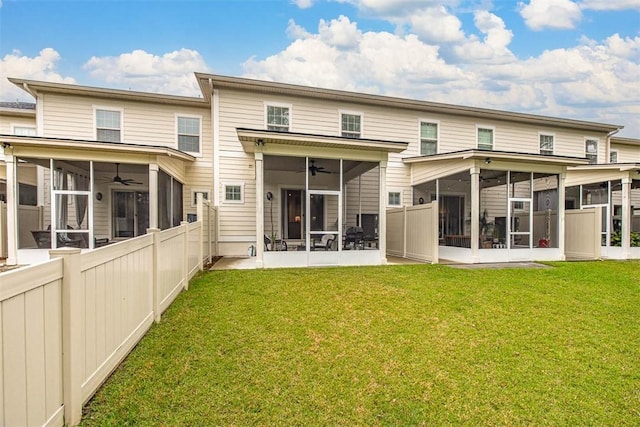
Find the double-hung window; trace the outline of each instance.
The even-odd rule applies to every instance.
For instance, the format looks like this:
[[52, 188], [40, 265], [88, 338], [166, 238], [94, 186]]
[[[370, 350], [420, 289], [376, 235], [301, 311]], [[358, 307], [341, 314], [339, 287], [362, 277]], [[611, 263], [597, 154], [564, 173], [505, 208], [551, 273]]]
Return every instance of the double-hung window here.
[[289, 131], [290, 123], [290, 109], [288, 106], [276, 105], [266, 105], [266, 126], [268, 130], [287, 132]]
[[361, 120], [362, 116], [358, 114], [342, 113], [341, 116], [341, 134], [343, 137], [356, 138], [360, 138], [362, 133]]
[[540, 154], [547, 155], [553, 155], [554, 151], [554, 135], [548, 134], [539, 134], [539, 144]]
[[618, 152], [616, 151], [611, 151], [610, 153], [610, 157], [609, 162], [612, 163], [617, 163], [618, 161]]
[[96, 116], [96, 140], [104, 142], [122, 142], [121, 135], [121, 111], [117, 110], [97, 109], [95, 110]]
[[437, 154], [438, 138], [438, 123], [434, 122], [429, 122], [422, 121], [420, 124], [420, 155], [430, 155]]
[[177, 135], [178, 149], [185, 152], [200, 154], [201, 125], [201, 121], [200, 117], [188, 116], [177, 116]]
[[481, 150], [493, 150], [494, 146], [494, 129], [490, 128], [482, 127], [477, 127], [477, 148]]
[[585, 156], [589, 161], [590, 164], [596, 164], [598, 160], [597, 152], [598, 150], [598, 140], [594, 139], [585, 139]]

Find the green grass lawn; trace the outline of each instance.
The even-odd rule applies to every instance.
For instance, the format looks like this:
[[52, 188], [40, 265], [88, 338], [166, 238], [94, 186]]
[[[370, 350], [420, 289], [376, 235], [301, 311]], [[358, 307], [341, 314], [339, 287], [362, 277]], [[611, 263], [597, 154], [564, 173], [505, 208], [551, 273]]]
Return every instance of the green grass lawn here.
[[519, 425], [640, 425], [640, 262], [555, 263], [548, 269], [461, 270], [443, 266], [419, 265], [349, 268], [220, 271], [203, 274], [176, 301], [86, 407], [84, 425]]

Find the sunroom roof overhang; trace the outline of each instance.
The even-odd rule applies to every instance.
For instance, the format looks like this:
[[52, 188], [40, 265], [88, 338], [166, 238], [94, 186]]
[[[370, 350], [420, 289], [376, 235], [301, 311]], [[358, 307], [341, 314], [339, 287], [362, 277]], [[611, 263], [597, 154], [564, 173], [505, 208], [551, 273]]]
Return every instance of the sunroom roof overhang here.
[[436, 163], [445, 161], [466, 160], [481, 160], [489, 164], [494, 161], [499, 161], [519, 163], [539, 163], [547, 165], [554, 165], [570, 167], [573, 166], [588, 165], [589, 161], [585, 158], [566, 156], [546, 155], [499, 151], [476, 150], [474, 149], [433, 155], [410, 157], [403, 159], [404, 164]]
[[600, 171], [621, 172], [635, 171], [640, 172], [640, 163], [612, 163], [608, 164], [592, 164], [577, 166], [569, 167], [567, 171]]
[[98, 154], [128, 156], [126, 160], [131, 160], [137, 156], [169, 157], [186, 162], [195, 162], [195, 157], [181, 151], [168, 147], [126, 143], [117, 143], [94, 141], [55, 138], [0, 135], [0, 143], [5, 149], [10, 148], [15, 155], [36, 154], [41, 158], [58, 156], [66, 152], [74, 153], [72, 157], [93, 160]]
[[258, 148], [273, 144], [291, 146], [298, 146], [317, 147], [331, 149], [344, 149], [374, 151], [390, 153], [399, 153], [405, 150], [408, 146], [408, 142], [401, 142], [366, 139], [351, 138], [336, 136], [320, 135], [301, 133], [272, 131], [242, 128], [238, 128], [236, 132], [245, 152], [250, 153], [256, 152]]

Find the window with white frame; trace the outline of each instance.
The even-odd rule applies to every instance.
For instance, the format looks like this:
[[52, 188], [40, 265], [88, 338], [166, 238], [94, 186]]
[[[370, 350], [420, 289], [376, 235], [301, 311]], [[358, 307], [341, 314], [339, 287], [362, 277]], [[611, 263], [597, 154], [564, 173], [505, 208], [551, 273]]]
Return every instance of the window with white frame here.
[[266, 105], [266, 121], [267, 129], [270, 130], [288, 132], [290, 124], [290, 109], [288, 106], [276, 105]]
[[191, 206], [196, 208], [197, 204], [197, 198], [198, 194], [202, 194], [203, 198], [203, 200], [209, 200], [209, 190], [195, 189], [193, 190], [192, 191]]
[[361, 122], [361, 115], [357, 114], [345, 113], [341, 113], [341, 134], [343, 137], [356, 138], [360, 138], [362, 133]]
[[239, 183], [225, 183], [224, 186], [224, 198], [225, 202], [234, 203], [243, 203], [243, 184]]
[[589, 161], [590, 164], [596, 164], [598, 160], [597, 156], [598, 146], [598, 140], [594, 139], [586, 139], [585, 144], [585, 156]]
[[485, 127], [477, 127], [477, 148], [481, 150], [493, 150], [494, 144], [494, 129]]
[[36, 129], [35, 127], [21, 126], [13, 126], [13, 134], [19, 136], [36, 136], [37, 134]]
[[609, 162], [612, 163], [617, 163], [618, 161], [618, 152], [612, 150], [610, 153], [610, 157]]
[[432, 122], [420, 121], [420, 155], [430, 155], [437, 154], [438, 136], [438, 123]]
[[539, 134], [539, 144], [540, 154], [545, 155], [553, 155], [554, 151], [554, 135], [550, 134]]
[[201, 124], [201, 118], [194, 116], [177, 116], [177, 135], [178, 149], [181, 151], [200, 154]]
[[402, 193], [399, 191], [389, 191], [388, 194], [388, 206], [398, 206], [396, 207], [402, 206]]
[[96, 138], [98, 141], [109, 142], [121, 142], [121, 111], [117, 110], [97, 109], [95, 110], [96, 118]]

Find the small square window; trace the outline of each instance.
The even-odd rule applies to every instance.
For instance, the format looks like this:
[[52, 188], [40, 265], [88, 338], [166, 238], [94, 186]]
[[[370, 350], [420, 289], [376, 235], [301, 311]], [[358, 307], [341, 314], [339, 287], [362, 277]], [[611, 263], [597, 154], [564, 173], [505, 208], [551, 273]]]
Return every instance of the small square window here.
[[388, 193], [388, 206], [402, 206], [401, 193], [402, 192], [398, 192], [392, 191]]
[[243, 201], [242, 186], [241, 184], [227, 184], [224, 186], [225, 190], [225, 202], [233, 202], [240, 203]]
[[192, 207], [196, 207], [197, 205], [197, 196], [198, 194], [202, 194], [203, 198], [203, 200], [208, 200], [209, 198], [209, 191], [207, 190], [193, 190], [192, 193]]
[[477, 128], [477, 148], [481, 150], [493, 150], [494, 142], [494, 133], [493, 129], [485, 128]]
[[356, 114], [347, 114], [343, 113], [341, 116], [341, 134], [343, 137], [356, 138], [361, 138], [361, 116]]

